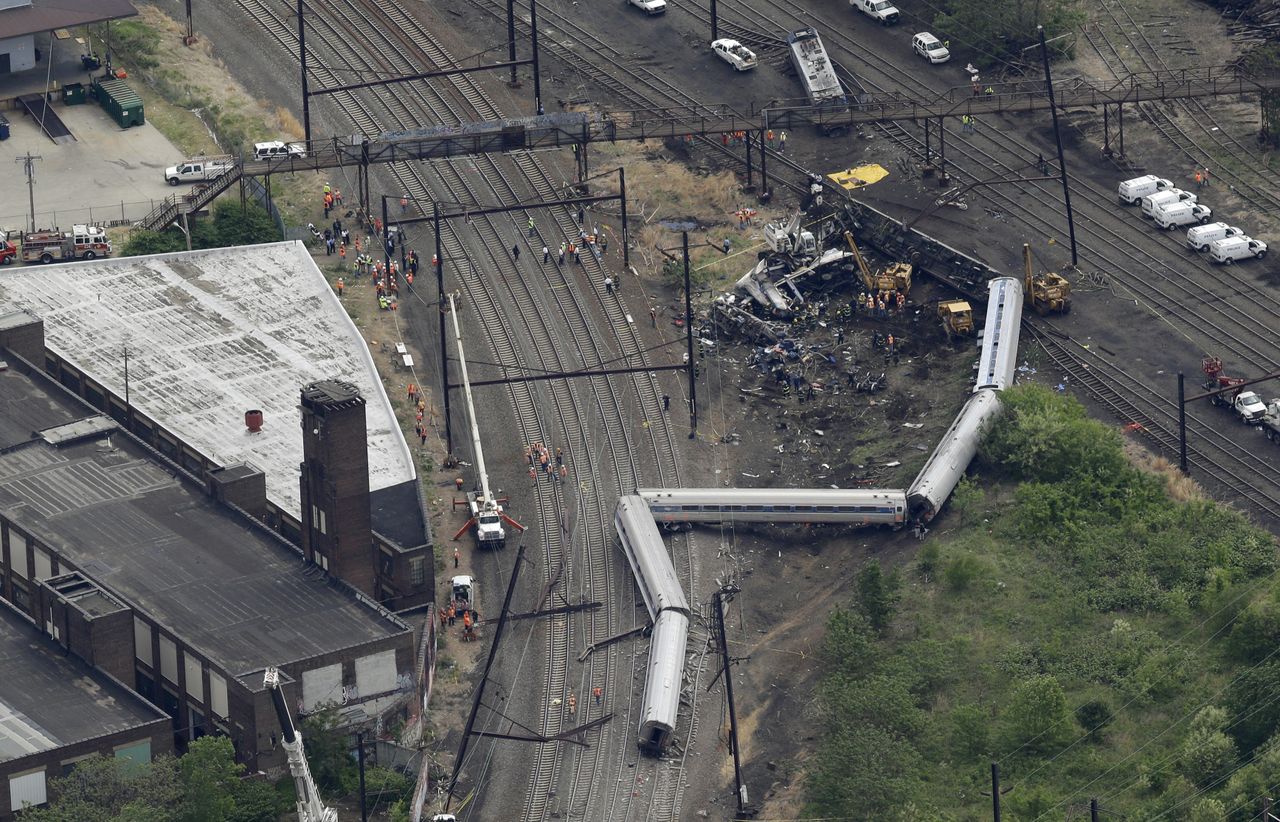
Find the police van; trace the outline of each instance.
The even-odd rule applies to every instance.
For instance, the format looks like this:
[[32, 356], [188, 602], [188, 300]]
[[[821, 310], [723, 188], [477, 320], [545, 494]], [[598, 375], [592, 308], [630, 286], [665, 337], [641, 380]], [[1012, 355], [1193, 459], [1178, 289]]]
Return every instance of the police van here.
[[306, 156], [304, 144], [300, 143], [287, 143], [278, 140], [258, 143], [254, 144], [254, 159], [259, 160], [265, 160], [289, 157], [301, 158]]

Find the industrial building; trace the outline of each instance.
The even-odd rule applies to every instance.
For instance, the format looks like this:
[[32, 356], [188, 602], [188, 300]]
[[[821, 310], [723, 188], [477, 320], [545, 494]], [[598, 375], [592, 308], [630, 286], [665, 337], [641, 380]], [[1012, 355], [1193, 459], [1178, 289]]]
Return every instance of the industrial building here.
[[[0, 75], [25, 71], [37, 67], [37, 53], [43, 50], [43, 56], [47, 56], [57, 32], [72, 27], [136, 15], [136, 11], [129, 0], [26, 0], [0, 0]], [[52, 33], [48, 42], [37, 42], [37, 35]]]
[[[146, 701], [115, 678], [68, 653], [59, 641], [42, 635], [31, 619], [6, 603], [0, 602], [0, 735], [0, 820], [7, 820], [26, 803], [37, 805], [46, 801], [49, 780], [67, 773], [78, 761], [98, 754], [143, 762], [172, 750], [169, 718], [158, 707]], [[78, 607], [89, 610], [119, 605], [99, 592], [87, 593]]]
[[[192, 473], [224, 488], [245, 485], [234, 477], [247, 469], [265, 486], [265, 495], [235, 498], [238, 504], [311, 555], [317, 536], [332, 540], [315, 562], [394, 611], [421, 606], [434, 599], [434, 560], [431, 533], [413, 459], [367, 345], [301, 242], [285, 242], [256, 246], [90, 261], [42, 267], [34, 279], [17, 267], [0, 271], [0, 302], [42, 318], [48, 345], [30, 360], [95, 408]], [[344, 489], [342, 522], [334, 522], [332, 509], [323, 524], [329, 536], [307, 525], [317, 514], [299, 477], [320, 487], [324, 476]], [[349, 527], [340, 569], [332, 563], [333, 526]], [[352, 390], [361, 398], [345, 412], [338, 410]], [[328, 386], [316, 394], [298, 391], [308, 386]], [[364, 499], [365, 513], [357, 513], [354, 499]], [[362, 528], [373, 535], [351, 539]]]
[[[80, 396], [84, 383], [65, 385], [35, 365], [45, 352], [41, 322], [24, 312], [0, 317], [0, 538], [0, 597], [25, 614], [48, 640], [127, 685], [166, 714], [175, 750], [207, 732], [228, 735], [249, 768], [269, 769], [284, 763], [271, 701], [263, 686], [263, 670], [272, 665], [280, 667], [289, 699], [304, 713], [327, 703], [339, 704], [347, 722], [375, 721], [391, 712], [409, 710], [417, 675], [415, 634], [408, 623], [335, 575], [335, 568], [359, 565], [353, 556], [369, 557], [367, 470], [338, 485], [336, 499], [319, 490], [306, 491], [319, 510], [310, 552], [328, 552], [329, 572], [250, 512], [264, 504], [264, 477], [250, 465], [226, 466], [197, 475], [157, 451]], [[318, 448], [331, 435], [335, 444], [310, 455], [316, 476], [340, 475], [340, 445], [362, 426], [363, 399], [352, 385], [335, 381], [305, 388], [302, 398], [328, 419], [310, 418]], [[357, 552], [347, 557], [329, 539], [365, 527], [365, 542], [339, 546]], [[359, 478], [364, 478], [365, 517], [359, 517]]]

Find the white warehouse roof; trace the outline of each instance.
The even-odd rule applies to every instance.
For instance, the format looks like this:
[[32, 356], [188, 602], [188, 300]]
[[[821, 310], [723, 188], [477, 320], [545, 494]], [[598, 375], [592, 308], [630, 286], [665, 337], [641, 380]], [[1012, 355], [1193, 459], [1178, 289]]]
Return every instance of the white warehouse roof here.
[[[129, 348], [130, 404], [223, 466], [246, 461], [265, 471], [268, 497], [285, 511], [300, 513], [298, 467], [303, 458], [299, 401], [302, 385], [332, 377], [357, 385], [366, 400], [371, 491], [414, 479], [413, 461], [366, 344], [301, 242], [282, 243], [43, 266], [0, 268], [0, 304], [26, 309], [44, 320], [47, 346], [119, 396], [124, 396], [124, 348]], [[260, 434], [247, 433], [244, 411], [262, 409], [265, 422]]]

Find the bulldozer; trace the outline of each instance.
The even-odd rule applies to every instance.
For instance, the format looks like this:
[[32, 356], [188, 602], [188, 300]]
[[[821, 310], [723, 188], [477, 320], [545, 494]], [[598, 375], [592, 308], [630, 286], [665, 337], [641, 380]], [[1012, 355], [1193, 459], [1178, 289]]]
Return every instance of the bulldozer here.
[[941, 320], [943, 328], [949, 340], [957, 336], [967, 336], [973, 333], [974, 327], [972, 309], [969, 303], [963, 300], [950, 300], [938, 303], [938, 315]]
[[868, 291], [874, 293], [885, 291], [901, 291], [904, 296], [908, 296], [912, 285], [913, 268], [910, 263], [896, 262], [873, 274], [860, 252], [851, 232], [846, 230], [844, 236], [858, 265], [862, 282]]
[[1023, 250], [1025, 273], [1025, 298], [1041, 317], [1053, 312], [1068, 313], [1071, 307], [1071, 287], [1069, 282], [1059, 274], [1051, 272], [1040, 274], [1033, 274], [1032, 252], [1030, 245], [1024, 243]]

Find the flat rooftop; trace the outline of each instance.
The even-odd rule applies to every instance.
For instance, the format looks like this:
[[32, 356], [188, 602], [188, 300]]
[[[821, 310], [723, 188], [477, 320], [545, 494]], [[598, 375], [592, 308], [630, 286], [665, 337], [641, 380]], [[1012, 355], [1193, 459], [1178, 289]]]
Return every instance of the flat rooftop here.
[[32, 0], [31, 4], [0, 10], [0, 39], [94, 23], [137, 15], [136, 10], [129, 0]]
[[[371, 491], [378, 491], [416, 478], [412, 458], [365, 341], [300, 241], [141, 257], [114, 258], [34, 268], [7, 266], [0, 270], [0, 303], [27, 310], [44, 319], [47, 346], [119, 396], [124, 396], [124, 350], [129, 349], [130, 403], [165, 428], [223, 466], [247, 461], [265, 472], [268, 499], [297, 516], [300, 504], [298, 467], [302, 461], [300, 390], [305, 384], [334, 378], [357, 385], [366, 401]], [[244, 411], [262, 409], [265, 423], [260, 433], [250, 434], [244, 424]]]
[[0, 762], [5, 762], [82, 741], [126, 730], [169, 717], [156, 707], [99, 673], [76, 657], [64, 654], [61, 647], [41, 635], [35, 626], [18, 616], [9, 606], [0, 604], [0, 692]]
[[[64, 557], [85, 576], [166, 627], [233, 676], [397, 635], [410, 629], [328, 582], [318, 567], [305, 565], [300, 554], [177, 478], [129, 436], [94, 434], [55, 445], [36, 432], [0, 452], [0, 512]], [[11, 369], [0, 372], [0, 416], [22, 407], [22, 419], [50, 420], [40, 428], [59, 422], [75, 404], [55, 388]], [[0, 428], [13, 433], [19, 423], [11, 420]]]

